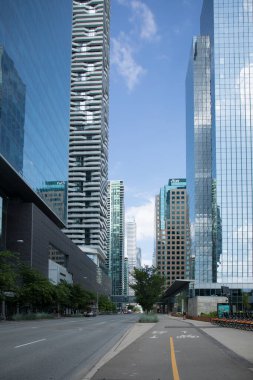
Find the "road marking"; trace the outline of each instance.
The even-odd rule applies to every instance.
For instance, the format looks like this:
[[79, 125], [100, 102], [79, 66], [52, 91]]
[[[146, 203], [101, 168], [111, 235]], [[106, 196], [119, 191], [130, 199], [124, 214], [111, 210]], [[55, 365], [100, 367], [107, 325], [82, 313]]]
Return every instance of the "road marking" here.
[[180, 335], [175, 338], [178, 339], [183, 339], [187, 338], [196, 339], [200, 337], [198, 336], [194, 336], [196, 335], [187, 334], [189, 335]]
[[100, 325], [107, 323], [105, 322], [100, 322], [98, 323], [93, 324], [97, 326]]
[[167, 333], [169, 332], [167, 331], [154, 331], [151, 333], [155, 334], [159, 334], [161, 335]]
[[29, 345], [43, 341], [47, 340], [45, 339], [46, 338], [35, 341], [20, 345], [14, 347], [14, 348], [18, 348]]
[[170, 348], [171, 356], [171, 360], [173, 375], [173, 379], [176, 380], [180, 380], [180, 379], [177, 367], [176, 359], [175, 355], [174, 346], [173, 337], [170, 337]]
[[155, 335], [154, 335], [150, 337], [150, 339], [154, 339], [159, 338]]

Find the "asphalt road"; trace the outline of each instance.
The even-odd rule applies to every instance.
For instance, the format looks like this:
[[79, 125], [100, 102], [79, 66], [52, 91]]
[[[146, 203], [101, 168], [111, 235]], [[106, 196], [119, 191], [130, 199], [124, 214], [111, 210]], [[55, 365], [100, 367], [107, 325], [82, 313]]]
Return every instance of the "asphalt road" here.
[[121, 337], [132, 325], [139, 317], [135, 315], [109, 315], [105, 316], [98, 316], [94, 318], [65, 318], [57, 320], [30, 321], [18, 322], [0, 322], [0, 380], [77, 380], [82, 379], [95, 363], [109, 350], [118, 342]]
[[[211, 325], [203, 329], [193, 325], [187, 321], [179, 320], [161, 316], [160, 321], [151, 329], [99, 369], [96, 374], [92, 377], [92, 380], [127, 380], [131, 379], [136, 380], [253, 380], [253, 373], [251, 369], [253, 364], [241, 358], [229, 349], [213, 338], [208, 334], [207, 330], [212, 329], [217, 330], [217, 327]], [[253, 332], [243, 332], [246, 334], [252, 334], [253, 340]], [[236, 340], [231, 343], [237, 345]], [[228, 335], [229, 329], [225, 329]]]

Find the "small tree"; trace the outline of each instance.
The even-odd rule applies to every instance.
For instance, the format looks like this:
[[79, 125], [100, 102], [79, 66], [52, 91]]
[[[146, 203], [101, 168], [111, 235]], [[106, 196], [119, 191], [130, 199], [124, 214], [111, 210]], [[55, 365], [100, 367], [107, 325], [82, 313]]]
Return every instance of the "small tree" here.
[[5, 297], [3, 295], [5, 291], [16, 291], [17, 286], [18, 274], [18, 270], [20, 263], [19, 259], [18, 254], [8, 251], [1, 251], [0, 254], [0, 298], [1, 298]]
[[154, 267], [145, 266], [145, 267], [140, 269], [134, 268], [133, 276], [135, 283], [129, 285], [135, 292], [135, 296], [137, 301], [143, 308], [147, 313], [151, 310], [155, 302], [158, 301], [159, 297], [161, 294], [164, 283], [164, 279], [157, 273], [157, 269]]
[[87, 305], [89, 305], [92, 297], [90, 292], [88, 292], [82, 288], [79, 284], [75, 284], [71, 286], [71, 306], [74, 310], [75, 311], [80, 310], [84, 311], [83, 310], [87, 308]]
[[114, 303], [105, 295], [101, 294], [100, 296], [99, 294], [99, 310], [103, 312], [110, 312], [110, 311], [114, 312], [116, 311], [116, 307]]
[[55, 296], [55, 289], [53, 284], [45, 277], [41, 273], [36, 270], [25, 265], [22, 265], [20, 272], [22, 281], [22, 284], [18, 291], [18, 300], [21, 305], [29, 305], [32, 310], [35, 309], [35, 310], [39, 309], [41, 311], [53, 304]]
[[68, 307], [71, 303], [71, 286], [65, 281], [64, 281], [56, 285], [55, 284], [55, 289], [56, 299], [57, 309], [58, 317], [65, 307]]

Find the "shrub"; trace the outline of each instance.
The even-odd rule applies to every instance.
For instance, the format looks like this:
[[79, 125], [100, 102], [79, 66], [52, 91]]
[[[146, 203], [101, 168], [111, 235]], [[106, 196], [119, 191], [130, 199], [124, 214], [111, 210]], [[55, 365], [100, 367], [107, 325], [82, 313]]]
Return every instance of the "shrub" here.
[[26, 320], [30, 320], [47, 319], [51, 319], [55, 317], [51, 314], [45, 313], [29, 313], [27, 314], [16, 314], [12, 316], [12, 320], [17, 321]]
[[151, 314], [144, 314], [140, 317], [139, 322], [142, 323], [157, 323], [159, 321], [157, 315], [155, 314], [149, 313]]

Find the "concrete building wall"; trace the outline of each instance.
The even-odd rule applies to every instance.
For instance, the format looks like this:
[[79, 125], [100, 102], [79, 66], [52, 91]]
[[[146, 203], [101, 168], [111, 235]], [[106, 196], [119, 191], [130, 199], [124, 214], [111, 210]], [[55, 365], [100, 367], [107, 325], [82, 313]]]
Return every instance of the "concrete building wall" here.
[[227, 297], [209, 296], [195, 296], [197, 297], [189, 298], [188, 303], [188, 315], [193, 316], [200, 316], [202, 312], [203, 313], [207, 314], [211, 312], [216, 312], [217, 310], [217, 304], [220, 303], [227, 303]]

